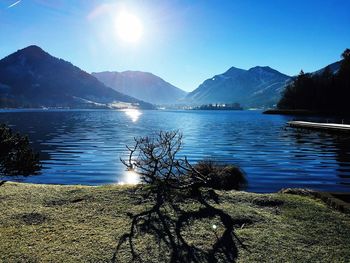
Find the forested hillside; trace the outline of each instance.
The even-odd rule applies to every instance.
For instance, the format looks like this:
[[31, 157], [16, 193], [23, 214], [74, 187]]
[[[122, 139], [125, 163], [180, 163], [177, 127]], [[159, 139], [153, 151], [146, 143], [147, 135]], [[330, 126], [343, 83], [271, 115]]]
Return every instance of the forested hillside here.
[[337, 72], [333, 73], [331, 68], [327, 67], [321, 72], [312, 74], [301, 71], [294, 81], [287, 86], [281, 99], [278, 104], [278, 109], [307, 110], [324, 113], [331, 113], [335, 114], [348, 115], [350, 114], [350, 49], [346, 49], [342, 54], [342, 59], [340, 63], [340, 67]]

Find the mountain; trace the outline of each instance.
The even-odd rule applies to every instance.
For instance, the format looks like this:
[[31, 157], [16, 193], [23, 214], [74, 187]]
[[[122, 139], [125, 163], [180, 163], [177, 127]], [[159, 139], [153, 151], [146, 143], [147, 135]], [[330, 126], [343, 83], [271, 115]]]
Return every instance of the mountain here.
[[157, 76], [150, 73], [137, 71], [126, 71], [122, 72], [106, 72], [92, 73], [93, 77], [94, 76], [106, 85], [118, 91], [141, 100], [160, 105], [165, 104], [174, 104], [178, 103], [178, 100], [186, 96], [188, 94], [186, 92], [176, 87], [165, 81], [161, 78]]
[[349, 116], [350, 114], [349, 100], [350, 92], [350, 49], [346, 49], [342, 54], [343, 59], [319, 70], [312, 73], [308, 73], [300, 72], [299, 76], [293, 77], [294, 81], [285, 88], [283, 95], [277, 105], [277, 108], [282, 111], [287, 110], [299, 110], [321, 114], [327, 114], [343, 116]]
[[262, 67], [258, 66], [247, 70], [232, 67], [224, 73], [213, 77], [204, 81], [198, 88], [186, 95], [185, 102], [198, 105], [200, 104], [219, 103], [239, 103], [245, 107], [267, 107], [277, 103], [285, 86], [292, 78], [269, 67]]
[[341, 65], [341, 61], [336, 61], [338, 62], [335, 62], [321, 69], [311, 73], [312, 74], [318, 74], [318, 75], [322, 74], [325, 70], [327, 68], [329, 69], [332, 74], [336, 74], [339, 70]]
[[0, 107], [61, 107], [84, 108], [129, 107], [154, 108], [151, 104], [136, 99], [118, 92], [106, 86], [91, 75], [68, 62], [52, 56], [37, 46], [29, 46], [14, 53], [0, 60]]

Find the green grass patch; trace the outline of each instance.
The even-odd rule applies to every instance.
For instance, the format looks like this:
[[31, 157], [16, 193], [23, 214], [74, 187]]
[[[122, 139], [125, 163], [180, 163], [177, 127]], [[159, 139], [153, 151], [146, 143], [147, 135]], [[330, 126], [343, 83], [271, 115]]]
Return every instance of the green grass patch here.
[[[141, 198], [135, 186], [103, 186], [99, 187], [43, 185], [12, 183], [8, 182], [0, 187], [0, 262], [110, 262], [115, 252], [119, 239], [130, 230], [131, 219], [130, 214], [135, 214], [143, 211], [151, 206], [150, 202]], [[322, 201], [311, 197], [286, 194], [259, 194], [231, 191], [215, 191], [219, 196], [220, 204], [210, 203], [214, 207], [222, 210], [234, 218], [236, 235], [244, 242], [246, 249], [238, 245], [238, 262], [350, 262], [350, 215], [330, 208]], [[181, 229], [182, 235], [188, 244], [204, 250], [209, 250], [224, 229], [219, 219], [214, 216], [197, 219], [188, 219]], [[168, 247], [158, 241], [155, 235], [147, 234], [137, 237], [135, 248], [145, 262], [167, 262], [170, 253]], [[128, 262], [132, 260], [129, 245], [124, 242], [117, 255], [118, 262]], [[197, 203], [188, 202], [179, 204], [184, 211], [197, 211], [201, 206]], [[171, 214], [170, 217], [176, 218], [177, 214]], [[213, 225], [218, 226], [214, 231]], [[218, 258], [218, 262], [225, 260]]]

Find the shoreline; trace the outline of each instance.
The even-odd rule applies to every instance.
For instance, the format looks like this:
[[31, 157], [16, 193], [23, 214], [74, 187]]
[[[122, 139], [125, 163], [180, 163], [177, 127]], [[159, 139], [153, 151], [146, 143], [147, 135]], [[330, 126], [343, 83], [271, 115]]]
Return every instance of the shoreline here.
[[[344, 192], [322, 191], [314, 190], [306, 188], [283, 188], [278, 191], [274, 192], [251, 192], [244, 190], [232, 190], [230, 191], [249, 194], [260, 195], [287, 194], [290, 194], [304, 196], [311, 196], [315, 198], [323, 201], [331, 207], [337, 210], [342, 211], [350, 211], [350, 192]], [[71, 184], [52, 184], [38, 183], [22, 182], [18, 182], [7, 180], [0, 181], [0, 188], [7, 184], [20, 185], [26, 185], [36, 187], [71, 188], [89, 188], [93, 189], [102, 188], [125, 188], [123, 187], [131, 188], [135, 188], [141, 185], [140, 183], [136, 184], [120, 184], [116, 183], [114, 184], [92, 185], [87, 185], [77, 184], [79, 185]]]

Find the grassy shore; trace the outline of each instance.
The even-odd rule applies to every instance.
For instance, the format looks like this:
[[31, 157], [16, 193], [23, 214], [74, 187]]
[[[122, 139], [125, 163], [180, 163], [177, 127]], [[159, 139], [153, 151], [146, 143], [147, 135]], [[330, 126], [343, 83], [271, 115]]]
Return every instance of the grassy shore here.
[[[111, 262], [119, 239], [130, 230], [131, 218], [127, 215], [140, 212], [150, 205], [149, 201], [142, 200], [135, 186], [105, 186], [99, 187], [43, 185], [12, 183], [8, 182], [0, 187], [0, 262]], [[350, 215], [333, 209], [320, 200], [312, 197], [278, 193], [274, 194], [258, 194], [230, 191], [217, 191], [220, 200], [219, 204], [211, 203], [215, 207], [223, 210], [237, 222], [235, 232], [247, 248], [238, 246], [238, 262], [350, 262]], [[222, 229], [219, 220], [214, 217], [189, 222], [183, 230], [187, 243], [205, 250], [210, 248]], [[168, 254], [167, 248], [158, 245], [153, 235], [146, 235], [136, 240], [136, 249], [146, 262], [165, 262]], [[129, 246], [124, 244], [117, 255], [118, 262], [129, 262], [131, 258]], [[199, 209], [198, 204], [186, 203], [181, 205], [185, 210], [192, 211]], [[211, 227], [217, 225], [216, 231]]]

